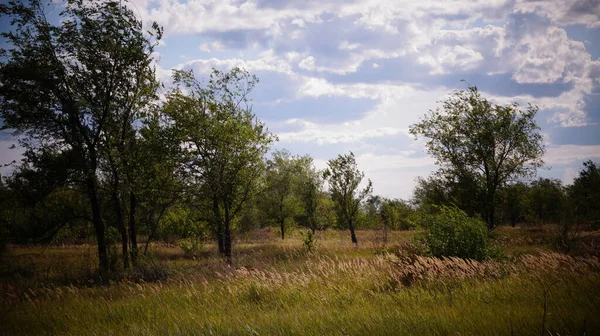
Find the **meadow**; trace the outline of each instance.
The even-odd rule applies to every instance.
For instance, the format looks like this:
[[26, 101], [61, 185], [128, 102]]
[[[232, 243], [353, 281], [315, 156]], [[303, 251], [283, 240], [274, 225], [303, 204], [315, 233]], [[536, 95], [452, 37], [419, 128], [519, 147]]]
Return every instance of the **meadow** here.
[[494, 233], [492, 241], [506, 251], [506, 257], [482, 262], [452, 258], [441, 259], [418, 255], [411, 242], [414, 231], [392, 231], [385, 246], [378, 230], [358, 230], [359, 245], [355, 249], [345, 231], [329, 230], [318, 233], [313, 252], [303, 246], [301, 232], [295, 231], [282, 241], [276, 230], [267, 228], [236, 239], [233, 267], [227, 267], [212, 243], [207, 243], [192, 256], [174, 244], [154, 244], [136, 274], [124, 272], [120, 278], [102, 282], [96, 275], [96, 256], [92, 245], [31, 247], [10, 246], [2, 257], [0, 285], [0, 333], [10, 335], [60, 334], [65, 335], [196, 335], [290, 335], [599, 335], [600, 331], [600, 268], [597, 245], [600, 240], [598, 233], [585, 233], [579, 248], [569, 255], [558, 253], [552, 249], [552, 235], [556, 230], [550, 226], [533, 226], [521, 228], [500, 227]]

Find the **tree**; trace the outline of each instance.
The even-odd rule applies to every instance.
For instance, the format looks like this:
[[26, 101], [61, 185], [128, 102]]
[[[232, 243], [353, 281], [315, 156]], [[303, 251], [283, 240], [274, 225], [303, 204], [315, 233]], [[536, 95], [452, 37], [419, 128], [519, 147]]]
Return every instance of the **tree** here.
[[298, 194], [303, 208], [307, 226], [309, 227], [314, 235], [317, 229], [324, 227], [326, 223], [320, 223], [320, 221], [325, 219], [327, 211], [325, 201], [321, 200], [326, 196], [323, 193], [323, 181], [321, 177], [321, 173], [314, 168], [312, 164], [312, 158], [309, 157], [309, 159], [302, 174], [302, 179], [298, 186]]
[[381, 208], [384, 202], [384, 200], [381, 196], [377, 195], [370, 195], [364, 203], [364, 210], [365, 224], [364, 222], [365, 227], [376, 228], [380, 225], [382, 221], [381, 214]]
[[572, 185], [568, 190], [569, 197], [572, 201], [574, 207], [573, 211], [579, 220], [591, 222], [597, 228], [600, 224], [600, 166], [592, 161], [589, 160], [583, 163], [583, 168], [580, 172], [578, 177], [575, 178]]
[[261, 203], [263, 210], [269, 218], [274, 219], [280, 227], [281, 233], [281, 239], [285, 238], [286, 221], [302, 213], [302, 206], [299, 198], [297, 194], [298, 186], [301, 181], [301, 175], [305, 169], [304, 167], [313, 161], [309, 156], [301, 157], [294, 157], [286, 150], [274, 151], [271, 159], [267, 161], [267, 168], [265, 174], [266, 190], [261, 196]]
[[0, 116], [5, 120], [2, 129], [11, 129], [14, 135], [25, 135], [22, 144], [31, 156], [41, 156], [48, 152], [72, 157], [67, 171], [73, 173], [67, 179], [80, 181], [88, 197], [98, 248], [100, 270], [108, 270], [107, 248], [105, 238], [105, 225], [101, 211], [98, 191], [99, 185], [99, 170], [109, 147], [109, 140], [119, 128], [124, 116], [139, 108], [153, 97], [156, 86], [151, 54], [162, 32], [155, 23], [151, 32], [143, 32], [141, 21], [137, 20], [133, 12], [115, 1], [69, 1], [64, 11], [60, 15], [60, 25], [50, 24], [41, 0], [33, 0], [26, 2], [13, 2], [0, 6], [0, 13], [11, 17], [14, 30], [1, 34], [10, 47], [2, 51], [0, 67]]
[[517, 182], [506, 186], [500, 192], [500, 201], [503, 218], [508, 221], [513, 228], [518, 223], [523, 220], [525, 216], [527, 208], [526, 200], [529, 190], [529, 186], [524, 183]]
[[417, 137], [421, 136], [427, 138], [426, 149], [440, 167], [439, 174], [451, 180], [473, 180], [481, 191], [481, 214], [486, 221], [489, 229], [494, 229], [495, 207], [497, 192], [505, 183], [518, 177], [532, 176], [543, 163], [541, 158], [544, 152], [541, 135], [534, 118], [538, 108], [531, 105], [523, 112], [516, 103], [504, 106], [494, 104], [482, 96], [474, 86], [465, 91], [455, 91], [443, 104], [442, 109], [432, 110], [417, 123], [410, 127], [410, 133]]
[[434, 206], [454, 206], [459, 208], [471, 216], [479, 212], [481, 208], [481, 191], [474, 177], [470, 174], [465, 174], [461, 176], [444, 176], [438, 172], [427, 178], [428, 179], [419, 178], [413, 193], [413, 202], [422, 210], [428, 212], [436, 211]]
[[526, 202], [531, 218], [534, 222], [545, 223], [552, 222], [557, 223], [561, 221], [561, 217], [564, 209], [565, 197], [561, 181], [556, 179], [540, 178], [539, 179], [531, 182], [526, 197]]
[[212, 227], [217, 238], [220, 253], [224, 255], [228, 264], [232, 264], [232, 236], [236, 220], [240, 213], [256, 192], [258, 180], [264, 170], [263, 157], [275, 138], [268, 130], [254, 115], [248, 105], [248, 96], [258, 79], [237, 67], [226, 73], [213, 70], [207, 87], [203, 87], [190, 71], [174, 71], [175, 88], [169, 92], [163, 111], [165, 115], [169, 131], [176, 135], [179, 152], [176, 159], [192, 193], [202, 200], [199, 205], [206, 204], [211, 215], [208, 222]]
[[383, 202], [380, 209], [380, 214], [382, 221], [383, 236], [383, 240], [384, 244], [387, 243], [387, 238], [388, 230], [395, 228], [398, 223], [400, 219], [400, 215], [399, 210], [396, 205], [394, 201], [385, 199]]
[[330, 190], [338, 218], [346, 224], [350, 228], [352, 242], [356, 247], [358, 243], [356, 237], [354, 224], [355, 224], [361, 202], [367, 198], [372, 193], [372, 183], [370, 179], [364, 189], [358, 190], [359, 186], [365, 174], [358, 170], [354, 154], [351, 151], [350, 154], [340, 155], [336, 158], [328, 161], [328, 167], [323, 173], [323, 177], [328, 181]]
[[[136, 213], [136, 209], [139, 209], [147, 226], [147, 237], [143, 254], [147, 254], [149, 243], [155, 239], [161, 223], [168, 214], [170, 208], [182, 203], [185, 199], [185, 183], [183, 174], [178, 171], [177, 154], [180, 150], [176, 135], [171, 132], [168, 127], [164, 127], [160, 109], [156, 109], [144, 119], [143, 125], [139, 130], [139, 136], [136, 140], [136, 147], [132, 152], [128, 172], [130, 191], [130, 222]], [[136, 255], [136, 244], [131, 238], [132, 258]], [[130, 232], [130, 237], [135, 238], [134, 232]]]

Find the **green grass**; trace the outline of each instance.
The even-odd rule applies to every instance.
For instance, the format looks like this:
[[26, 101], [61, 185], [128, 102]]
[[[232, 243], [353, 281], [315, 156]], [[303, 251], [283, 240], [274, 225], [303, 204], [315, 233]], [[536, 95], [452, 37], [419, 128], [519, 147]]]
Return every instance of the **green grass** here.
[[[64, 279], [31, 275], [27, 279], [18, 275], [0, 282], [3, 299], [0, 303], [0, 334], [46, 334], [79, 335], [129, 334], [142, 335], [219, 334], [266, 335], [280, 334], [325, 335], [541, 335], [544, 312], [544, 292], [548, 289], [545, 328], [554, 335], [600, 334], [600, 263], [596, 257], [576, 258], [541, 252], [510, 261], [473, 264], [471, 269], [459, 272], [458, 267], [465, 267], [461, 261], [429, 259], [409, 259], [391, 254], [381, 254], [376, 232], [362, 231], [363, 244], [357, 249], [340, 240], [344, 232], [329, 231], [321, 236], [316, 254], [303, 252], [299, 235], [283, 242], [270, 238], [253, 244], [252, 239], [237, 244], [236, 268], [226, 268], [208, 244], [196, 260], [184, 258], [176, 247], [153, 246], [154, 258], [171, 273], [167, 281], [151, 283], [124, 281], [105, 286], [83, 286], [84, 280], [65, 287]], [[53, 263], [51, 257], [64, 256], [61, 266], [68, 268], [85, 261], [85, 248], [48, 249], [32, 260], [40, 269]], [[411, 233], [400, 232], [393, 235], [389, 246], [406, 243]], [[13, 249], [10, 254], [37, 253], [35, 249]], [[416, 279], [406, 283], [407, 274]]]

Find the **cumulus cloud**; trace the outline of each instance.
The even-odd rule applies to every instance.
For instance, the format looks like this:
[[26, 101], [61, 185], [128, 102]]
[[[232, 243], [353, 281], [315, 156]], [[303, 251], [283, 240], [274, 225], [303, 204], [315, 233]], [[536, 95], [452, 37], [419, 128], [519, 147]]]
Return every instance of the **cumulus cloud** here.
[[[434, 168], [432, 161], [426, 161], [422, 142], [414, 142], [407, 134], [408, 127], [452, 90], [466, 88], [461, 79], [485, 89], [484, 94], [498, 102], [534, 103], [540, 107], [539, 119], [549, 140], [546, 161], [556, 165], [572, 165], [600, 150], [597, 146], [567, 147], [552, 143], [553, 128], [593, 126], [600, 118], [597, 112], [600, 108], [600, 58], [569, 32], [570, 24], [596, 31], [600, 26], [600, 2], [587, 0], [488, 0], [468, 1], [298, 0], [282, 1], [260, 0], [186, 0], [132, 0], [137, 12], [145, 21], [155, 21], [164, 26], [167, 45], [160, 51], [191, 55], [190, 60], [179, 64], [175, 68], [193, 69], [198, 76], [206, 77], [213, 68], [243, 67], [262, 79], [255, 92], [256, 112], [261, 117], [261, 108], [269, 107], [267, 117], [284, 146], [301, 145], [323, 163], [324, 147], [329, 151], [355, 149], [360, 165], [365, 165], [376, 183], [384, 181], [391, 195], [407, 194], [399, 189], [411, 187], [415, 174], [425, 175]], [[168, 40], [177, 36], [198, 36], [198, 43], [182, 46]], [[358, 112], [350, 113], [344, 109], [365, 100], [372, 102]], [[336, 114], [326, 122], [313, 116], [320, 113]], [[158, 68], [160, 77], [166, 77], [169, 70]], [[277, 108], [284, 105], [287, 111], [278, 115]]]

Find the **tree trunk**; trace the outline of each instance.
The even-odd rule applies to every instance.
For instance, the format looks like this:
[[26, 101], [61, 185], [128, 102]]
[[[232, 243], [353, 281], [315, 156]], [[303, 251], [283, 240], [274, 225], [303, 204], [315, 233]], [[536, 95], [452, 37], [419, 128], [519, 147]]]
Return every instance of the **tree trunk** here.
[[114, 201], [117, 220], [117, 224], [121, 237], [122, 250], [123, 266], [125, 269], [129, 268], [129, 261], [128, 242], [127, 229], [126, 231], [123, 214], [120, 201], [118, 197], [117, 192], [113, 191], [113, 197]]
[[157, 229], [161, 219], [163, 216], [167, 208], [167, 206], [163, 206], [159, 215], [150, 231], [150, 232], [146, 241], [143, 254], [146, 255], [147, 253], [150, 242], [154, 239], [154, 237], [156, 234]]
[[116, 224], [121, 237], [122, 252], [123, 264], [124, 269], [128, 269], [129, 267], [128, 237], [127, 232], [125, 225], [123, 212], [122, 205], [120, 200], [119, 193], [120, 183], [119, 174], [114, 164], [113, 160], [109, 156], [109, 160], [114, 180], [112, 184], [112, 189], [111, 191], [113, 203], [115, 208]]
[[490, 196], [490, 203], [488, 206], [489, 209], [488, 214], [488, 228], [490, 231], [494, 229], [495, 225], [495, 201], [493, 196], [494, 195]]
[[88, 176], [86, 180], [87, 188], [87, 192], [92, 212], [92, 219], [97, 242], [100, 272], [105, 273], [108, 271], [109, 267], [105, 237], [105, 228], [101, 216], [100, 206], [98, 201], [97, 194], [95, 176]]
[[134, 192], [130, 190], [130, 200], [129, 223], [129, 235], [131, 247], [131, 259], [134, 266], [137, 264], [138, 251], [137, 240], [137, 231], [135, 217], [136, 216], [137, 200]]
[[354, 228], [353, 222], [351, 219], [349, 222], [349, 227], [351, 234], [351, 239], [353, 244], [357, 247], [357, 240]]
[[225, 252], [226, 262], [228, 266], [232, 266], [232, 242], [231, 235], [230, 224], [228, 220], [224, 223], [224, 248]]
[[218, 244], [219, 254], [223, 255], [226, 253], [225, 249], [225, 245], [224, 234], [225, 236], [224, 227], [224, 223], [221, 222], [221, 218], [219, 209], [219, 205], [217, 200], [213, 199], [213, 216], [214, 224], [216, 224], [216, 232], [217, 240]]
[[216, 232], [217, 234], [217, 238], [219, 253], [223, 255], [225, 254], [224, 234], [223, 225], [220, 223], [216, 224], [218, 225]]

